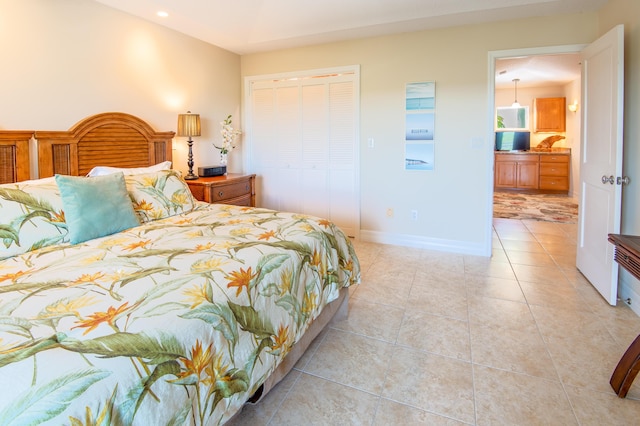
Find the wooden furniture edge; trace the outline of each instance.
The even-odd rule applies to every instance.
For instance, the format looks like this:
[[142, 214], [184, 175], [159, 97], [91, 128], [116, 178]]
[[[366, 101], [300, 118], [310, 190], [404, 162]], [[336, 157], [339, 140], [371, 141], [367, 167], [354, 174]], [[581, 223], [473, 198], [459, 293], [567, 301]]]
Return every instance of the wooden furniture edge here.
[[0, 130], [0, 146], [7, 147], [13, 147], [14, 154], [12, 159], [15, 164], [1, 164], [4, 170], [8, 169], [13, 171], [13, 181], [22, 181], [30, 179], [30, 141], [34, 136], [35, 131], [29, 130]]
[[[256, 206], [255, 200], [256, 198], [256, 175], [251, 173], [230, 173], [228, 174], [219, 176], [203, 177], [193, 180], [188, 180], [186, 181], [193, 194], [194, 187], [202, 187], [203, 201], [211, 203], [213, 201], [209, 199], [209, 192], [212, 186], [219, 186], [232, 185], [235, 183], [243, 181], [248, 179], [250, 186], [249, 190], [250, 202], [251, 208]], [[193, 195], [197, 198], [198, 194]]]
[[[640, 370], [640, 335], [638, 335], [622, 356], [614, 370], [610, 379], [610, 384], [618, 397], [625, 398], [635, 378]], [[608, 241], [615, 245], [615, 259], [617, 263], [631, 273], [635, 278], [640, 279], [640, 237], [636, 236], [615, 234], [608, 234]]]
[[[164, 161], [172, 161], [172, 142], [175, 132], [171, 131], [157, 132], [145, 121], [130, 114], [118, 112], [106, 112], [87, 117], [79, 121], [67, 131], [36, 131], [35, 135], [38, 145], [38, 159], [39, 177], [45, 177], [52, 176], [57, 173], [74, 175], [78, 175], [83, 167], [80, 163], [78, 146], [82, 143], [85, 136], [89, 135], [92, 131], [107, 125], [122, 126], [136, 131], [146, 139], [147, 143], [148, 158], [144, 167]], [[113, 131], [113, 141], [118, 141], [118, 132]], [[111, 161], [104, 165], [118, 166]]]

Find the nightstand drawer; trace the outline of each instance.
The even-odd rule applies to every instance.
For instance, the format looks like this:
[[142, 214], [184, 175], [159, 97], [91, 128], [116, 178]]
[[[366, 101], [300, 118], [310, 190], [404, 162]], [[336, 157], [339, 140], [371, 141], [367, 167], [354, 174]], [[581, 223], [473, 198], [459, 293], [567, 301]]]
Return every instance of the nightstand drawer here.
[[244, 182], [240, 182], [228, 184], [222, 184], [210, 187], [211, 191], [211, 195], [210, 202], [214, 203], [218, 203], [243, 196], [250, 196], [251, 192], [251, 184], [248, 179]]
[[209, 177], [203, 177], [193, 180], [188, 180], [187, 183], [193, 195], [197, 200], [212, 203], [231, 204], [245, 206], [255, 206], [255, 175], [228, 174], [223, 176]]
[[250, 207], [252, 206], [251, 201], [252, 200], [251, 195], [245, 195], [247, 196], [237, 197], [239, 198], [226, 199], [218, 202], [216, 203], [223, 204], [229, 204], [239, 206], [245, 206]]

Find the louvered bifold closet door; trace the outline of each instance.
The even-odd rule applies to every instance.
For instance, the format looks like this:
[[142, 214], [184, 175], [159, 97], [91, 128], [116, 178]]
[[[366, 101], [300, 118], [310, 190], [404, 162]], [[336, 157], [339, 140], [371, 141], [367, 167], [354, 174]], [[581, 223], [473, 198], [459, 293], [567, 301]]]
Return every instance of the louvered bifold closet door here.
[[330, 128], [329, 141], [329, 198], [330, 218], [337, 224], [350, 236], [356, 236], [359, 228], [359, 211], [358, 170], [357, 166], [358, 132], [357, 99], [354, 94], [356, 82], [351, 79], [347, 81], [337, 81], [330, 84], [329, 95]]
[[357, 121], [358, 117], [356, 88], [357, 80], [353, 74], [308, 78], [255, 81], [251, 87], [249, 119], [250, 172], [258, 175], [258, 205], [262, 207], [297, 212], [329, 218], [350, 235], [356, 235], [359, 224], [359, 207], [357, 189]]

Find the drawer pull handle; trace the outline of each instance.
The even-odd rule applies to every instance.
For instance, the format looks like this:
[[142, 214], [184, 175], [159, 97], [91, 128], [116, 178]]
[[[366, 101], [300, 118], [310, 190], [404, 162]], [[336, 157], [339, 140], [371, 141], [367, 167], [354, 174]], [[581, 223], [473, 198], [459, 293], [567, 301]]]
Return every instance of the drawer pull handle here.
[[219, 191], [218, 195], [221, 197], [223, 196], [223, 191]]

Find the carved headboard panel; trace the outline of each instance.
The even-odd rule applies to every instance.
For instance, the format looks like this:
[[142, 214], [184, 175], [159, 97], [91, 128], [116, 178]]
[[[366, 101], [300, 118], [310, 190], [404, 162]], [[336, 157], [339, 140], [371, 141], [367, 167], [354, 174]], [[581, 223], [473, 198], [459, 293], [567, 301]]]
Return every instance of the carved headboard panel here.
[[34, 136], [34, 131], [26, 131], [4, 130], [0, 132], [0, 184], [16, 182], [30, 179], [29, 146], [29, 140]]
[[94, 166], [129, 167], [144, 167], [172, 159], [172, 142], [175, 132], [156, 132], [144, 121], [132, 115], [114, 112], [94, 115], [79, 122], [68, 131], [36, 131], [35, 137], [38, 141], [38, 155], [39, 177], [46, 177], [58, 174], [85, 176]]

